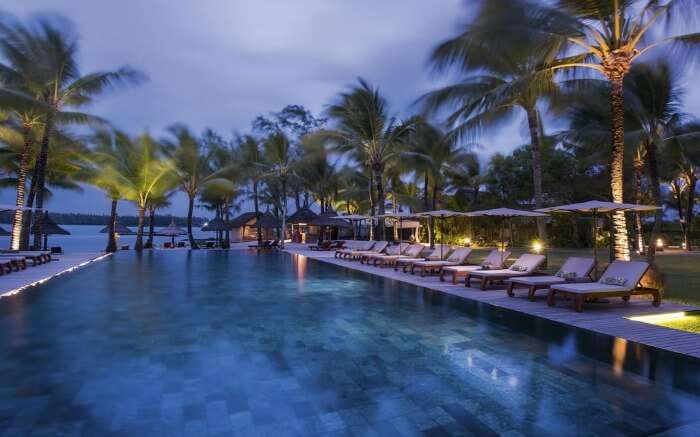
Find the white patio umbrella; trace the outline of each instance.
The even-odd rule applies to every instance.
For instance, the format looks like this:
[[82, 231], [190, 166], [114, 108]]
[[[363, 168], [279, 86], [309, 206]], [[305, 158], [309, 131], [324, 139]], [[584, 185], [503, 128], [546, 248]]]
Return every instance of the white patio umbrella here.
[[655, 206], [612, 202], [594, 200], [583, 202], [538, 209], [537, 211], [546, 213], [557, 212], [562, 212], [591, 214], [593, 221], [593, 231], [592, 229], [594, 259], [596, 263], [594, 274], [597, 279], [597, 271], [598, 257], [596, 244], [597, 240], [597, 216], [600, 214], [611, 214], [617, 211], [650, 212], [655, 211], [662, 208]]
[[493, 217], [502, 217], [499, 237], [501, 241], [501, 262], [503, 262], [502, 255], [505, 248], [505, 243], [503, 240], [503, 225], [506, 218], [521, 217], [544, 217], [548, 215], [544, 213], [507, 208], [496, 208], [487, 210], [468, 212], [465, 214], [471, 217], [478, 217], [482, 216]]
[[[413, 213], [403, 212], [399, 212], [391, 213], [387, 213], [380, 215], [376, 215], [372, 218], [387, 218], [394, 219], [399, 221], [399, 228], [402, 229], [402, 223], [404, 219], [415, 218], [417, 215]], [[402, 245], [402, 239], [400, 233], [399, 244], [399, 251], [401, 251]]]
[[370, 219], [370, 217], [365, 215], [357, 214], [347, 214], [343, 215], [337, 215], [330, 218], [337, 219], [341, 219], [350, 221], [353, 231], [353, 240], [356, 240], [356, 235], [355, 222], [358, 222]]
[[167, 236], [171, 236], [171, 243], [174, 247], [175, 241], [175, 237], [187, 234], [187, 231], [179, 227], [175, 224], [174, 219], [171, 219], [170, 225], [162, 229], [157, 232], [158, 235]]
[[441, 231], [440, 252], [440, 257], [442, 261], [443, 255], [444, 231], [444, 221], [446, 218], [460, 216], [467, 216], [467, 213], [460, 212], [448, 210], [436, 210], [434, 211], [428, 211], [415, 214], [420, 217], [431, 217], [440, 219], [441, 222], [440, 227]]

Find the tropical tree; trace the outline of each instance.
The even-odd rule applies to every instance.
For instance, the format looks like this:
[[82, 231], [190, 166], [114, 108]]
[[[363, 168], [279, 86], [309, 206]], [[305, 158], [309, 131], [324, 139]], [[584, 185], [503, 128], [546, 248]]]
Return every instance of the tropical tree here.
[[199, 249], [193, 234], [192, 223], [195, 200], [208, 180], [218, 177], [212, 163], [214, 150], [196, 137], [184, 125], [175, 125], [168, 129], [173, 139], [167, 139], [163, 141], [166, 154], [172, 161], [179, 184], [181, 190], [188, 195], [188, 204], [187, 227], [189, 241], [191, 249]]
[[[270, 178], [273, 178], [279, 184], [278, 203], [281, 209], [281, 228], [280, 237], [281, 241], [280, 246], [284, 249], [284, 244], [286, 229], [287, 207], [287, 184], [290, 178], [296, 175], [294, 173], [295, 163], [292, 153], [291, 145], [286, 135], [283, 132], [279, 131], [270, 135], [264, 142], [263, 149], [264, 161], [257, 165], [263, 170], [263, 174]], [[269, 190], [272, 184], [268, 184]]]
[[[558, 38], [563, 47], [567, 47], [566, 56], [544, 66], [540, 71], [546, 75], [559, 70], [569, 70], [579, 74], [585, 71], [598, 73], [609, 83], [610, 133], [612, 148], [610, 167], [612, 200], [616, 202], [623, 202], [625, 140], [625, 103], [624, 80], [633, 64], [642, 56], [656, 48], [664, 47], [683, 50], [697, 50], [700, 42], [700, 33], [674, 33], [669, 30], [686, 30], [686, 26], [670, 26], [674, 21], [694, 16], [691, 12], [699, 6], [696, 0], [556, 0], [549, 3], [528, 3], [527, 16], [530, 23], [525, 33], [537, 33]], [[615, 232], [614, 249], [616, 258], [626, 260], [630, 258], [625, 213], [620, 211], [613, 214], [613, 224]], [[652, 160], [654, 155], [649, 155], [648, 159]], [[653, 258], [653, 248], [649, 253]]]
[[[551, 62], [557, 55], [559, 47], [556, 40], [538, 33], [525, 33], [518, 31], [530, 5], [518, 0], [482, 1], [475, 17], [460, 34], [439, 44], [431, 53], [431, 62], [438, 71], [443, 72], [456, 68], [468, 74], [462, 80], [427, 94], [421, 99], [428, 113], [447, 110], [450, 114], [447, 121], [455, 136], [473, 139], [485, 131], [492, 130], [523, 116], [527, 122], [532, 158], [532, 174], [534, 202], [537, 208], [543, 207], [543, 184], [541, 156], [544, 138], [542, 119], [540, 111], [544, 101], [556, 93], [557, 87], [551, 74], [536, 74], [542, 66]], [[546, 228], [544, 218], [538, 218], [537, 223], [540, 240], [546, 241]]]
[[[32, 180], [33, 188], [30, 192], [30, 198], [35, 198], [35, 208], [43, 209], [49, 146], [56, 123], [84, 123], [92, 121], [102, 121], [84, 113], [67, 111], [66, 108], [77, 108], [91, 103], [97, 95], [116, 84], [137, 81], [142, 77], [131, 68], [123, 67], [116, 71], [103, 71], [81, 74], [78, 64], [78, 48], [77, 39], [63, 20], [39, 19], [32, 27], [24, 27], [15, 23], [4, 24], [0, 30], [5, 38], [9, 39], [16, 56], [35, 65], [34, 74], [23, 77], [27, 80], [21, 85], [21, 89], [29, 91], [34, 98], [41, 101], [45, 110], [42, 115], [43, 131], [38, 155]], [[41, 245], [41, 214], [36, 220], [36, 229], [33, 246], [38, 249]]]
[[247, 135], [237, 139], [240, 156], [240, 168], [242, 178], [250, 183], [251, 187], [254, 210], [256, 218], [256, 222], [258, 245], [262, 247], [262, 229], [260, 221], [261, 216], [259, 207], [260, 205], [259, 192], [263, 177], [259, 167], [264, 164], [264, 157], [260, 146], [260, 142], [252, 135]]
[[[116, 132], [110, 138], [108, 134], [103, 134], [98, 137], [96, 150], [97, 160], [100, 164], [100, 171], [96, 173], [95, 184], [101, 187], [116, 187], [113, 189], [126, 199], [135, 203], [138, 209], [138, 223], [135, 250], [140, 251], [144, 248], [143, 240], [145, 217], [145, 212], [152, 197], [172, 189], [175, 183], [172, 176], [173, 168], [172, 162], [163, 155], [161, 145], [147, 133], [135, 138], [130, 138], [126, 133]], [[111, 234], [114, 234], [114, 225], [116, 218], [116, 208], [113, 197], [112, 215], [110, 220]], [[115, 237], [110, 236], [110, 240]]]
[[[337, 151], [351, 154], [355, 160], [364, 164], [370, 172], [369, 195], [372, 213], [376, 212], [380, 215], [385, 214], [385, 200], [384, 173], [388, 162], [396, 158], [406, 141], [413, 126], [413, 121], [402, 122], [388, 115], [387, 103], [378, 90], [363, 79], [359, 79], [359, 84], [353, 87], [347, 92], [341, 93], [336, 102], [328, 107], [327, 113], [335, 125], [335, 130], [321, 130], [317, 134], [332, 144]], [[378, 226], [378, 239], [384, 240], [384, 221], [380, 218]], [[373, 196], [376, 189], [376, 198]]]

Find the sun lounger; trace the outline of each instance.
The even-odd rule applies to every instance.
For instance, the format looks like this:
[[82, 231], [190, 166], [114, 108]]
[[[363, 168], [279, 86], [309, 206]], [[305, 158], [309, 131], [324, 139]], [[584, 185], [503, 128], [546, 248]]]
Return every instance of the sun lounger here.
[[11, 255], [0, 255], [0, 261], [7, 267], [9, 267], [8, 273], [12, 271], [16, 271], [23, 270], [27, 268], [27, 259], [21, 256]]
[[379, 241], [374, 243], [374, 244], [370, 250], [352, 250], [346, 258], [350, 258], [355, 260], [358, 259], [362, 260], [362, 256], [368, 255], [384, 253], [388, 246], [388, 242], [384, 241]]
[[417, 257], [404, 257], [397, 259], [394, 265], [394, 270], [398, 270], [401, 266], [405, 274], [411, 267], [414, 263], [424, 261], [440, 261], [443, 255], [451, 250], [451, 246], [444, 246], [436, 245], [434, 249], [425, 257], [420, 257], [420, 253]]
[[649, 267], [648, 263], [640, 261], [614, 261], [605, 271], [599, 281], [587, 283], [571, 283], [553, 285], [550, 289], [547, 300], [548, 305], [554, 306], [556, 295], [562, 295], [574, 298], [575, 310], [580, 313], [583, 309], [583, 303], [588, 299], [610, 297], [621, 297], [626, 303], [632, 295], [652, 295], [652, 304], [658, 307], [661, 302], [660, 290], [640, 286], [640, 282]]
[[320, 244], [312, 245], [309, 246], [309, 249], [313, 251], [327, 251], [331, 249], [331, 246], [332, 242], [327, 240], [326, 241], [322, 241]]
[[383, 267], [396, 264], [397, 260], [405, 258], [414, 258], [422, 252], [425, 247], [421, 244], [413, 244], [404, 246], [404, 250], [400, 254], [392, 255], [381, 255], [373, 257], [372, 259], [374, 266], [378, 266]]
[[420, 269], [420, 274], [422, 278], [427, 273], [440, 272], [443, 267], [454, 266], [464, 264], [471, 253], [473, 249], [464, 247], [459, 247], [452, 252], [447, 258], [446, 260], [430, 261], [422, 261], [414, 263], [411, 267], [411, 274], [415, 273], [416, 268]]
[[392, 245], [386, 247], [383, 252], [377, 253], [366, 253], [360, 256], [360, 262], [370, 264], [371, 261], [376, 257], [391, 256], [395, 256], [400, 254], [401, 249], [399, 245]]
[[376, 242], [371, 240], [363, 243], [362, 242], [353, 244], [353, 247], [349, 247], [337, 250], [334, 255], [335, 258], [343, 258], [350, 257], [353, 251], [370, 251], [373, 247]]
[[529, 254], [522, 254], [508, 269], [488, 269], [476, 270], [467, 274], [465, 281], [466, 287], [471, 287], [471, 278], [476, 278], [480, 280], [480, 288], [485, 291], [491, 283], [496, 281], [500, 282], [515, 277], [526, 276], [530, 276], [542, 266], [546, 260], [545, 255]]
[[486, 266], [492, 269], [499, 269], [503, 267], [503, 262], [510, 256], [511, 252], [506, 250], [507, 251], [502, 252], [498, 250], [492, 250], [482, 262], [480, 265], [469, 265], [447, 266], [441, 270], [440, 280], [443, 281], [445, 276], [451, 274], [452, 276], [452, 283], [457, 284], [460, 277], [465, 277], [473, 271], [479, 270]]
[[552, 285], [568, 283], [583, 283], [592, 281], [591, 274], [595, 266], [595, 261], [591, 258], [569, 257], [555, 275], [540, 275], [512, 278], [507, 289], [507, 294], [514, 298], [514, 288], [519, 287], [526, 287], [528, 290], [528, 297], [531, 301], [535, 300], [536, 291], [540, 289], [549, 289]]
[[33, 266], [47, 262], [51, 261], [52, 257], [50, 251], [10, 251], [4, 250], [6, 251], [0, 251], [0, 255], [9, 255], [13, 256], [22, 257], [32, 261]]

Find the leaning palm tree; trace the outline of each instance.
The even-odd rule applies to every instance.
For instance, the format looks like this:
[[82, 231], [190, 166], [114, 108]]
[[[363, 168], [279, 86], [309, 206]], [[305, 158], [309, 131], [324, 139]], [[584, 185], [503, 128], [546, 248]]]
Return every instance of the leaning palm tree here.
[[[163, 156], [160, 144], [149, 135], [145, 134], [133, 139], [124, 133], [116, 132], [110, 141], [106, 139], [100, 140], [100, 145], [96, 152], [103, 163], [94, 183], [99, 186], [115, 186], [126, 199], [135, 203], [138, 209], [138, 223], [135, 250], [140, 251], [144, 248], [143, 241], [145, 212], [152, 196], [156, 193], [164, 192], [173, 187], [175, 182], [172, 177], [173, 165], [171, 161]], [[117, 211], [111, 219], [112, 234]]]
[[[532, 174], [534, 201], [537, 208], [543, 207], [542, 164], [541, 156], [544, 138], [540, 109], [545, 100], [558, 92], [551, 74], [534, 74], [555, 58], [560, 47], [556, 40], [536, 33], [523, 34], [517, 30], [527, 12], [529, 5], [519, 0], [482, 1], [475, 17], [460, 34], [441, 43], [432, 52], [430, 61], [438, 71], [444, 72], [456, 68], [468, 75], [455, 84], [449, 85], [425, 95], [421, 99], [428, 113], [447, 110], [450, 114], [447, 121], [455, 136], [473, 139], [482, 133], [512, 122], [515, 118], [524, 116], [528, 126], [532, 159]], [[546, 241], [546, 227], [543, 217], [537, 220], [539, 239]]]
[[188, 195], [188, 205], [187, 228], [189, 241], [191, 249], [199, 249], [194, 237], [192, 226], [194, 206], [195, 199], [200, 193], [207, 181], [217, 176], [212, 165], [213, 150], [193, 135], [184, 125], [174, 125], [169, 130], [173, 140], [168, 139], [163, 142], [167, 154], [173, 162], [181, 190]]
[[[65, 24], [57, 20], [40, 19], [31, 27], [24, 27], [15, 23], [5, 23], [0, 29], [2, 36], [13, 44], [13, 50], [20, 52], [23, 59], [36, 65], [35, 73], [26, 78], [23, 88], [30, 91], [35, 98], [41, 101], [46, 108], [42, 118], [43, 130], [33, 183], [34, 188], [29, 194], [36, 197], [35, 206], [39, 209], [43, 208], [49, 146], [56, 123], [83, 123], [100, 120], [83, 113], [69, 112], [66, 108], [76, 108], [91, 103], [96, 96], [114, 84], [137, 81], [140, 77], [134, 70], [124, 67], [116, 71], [103, 71], [93, 72], [85, 75], [81, 74], [78, 65], [78, 49], [77, 40]], [[37, 220], [34, 244], [36, 248], [41, 247], [41, 214]]]
[[[401, 148], [406, 143], [414, 121], [402, 122], [388, 115], [387, 103], [378, 90], [362, 79], [358, 79], [360, 83], [338, 97], [338, 101], [328, 107], [327, 112], [332, 121], [336, 123], [336, 129], [320, 131], [316, 134], [329, 141], [338, 152], [351, 153], [355, 160], [364, 164], [371, 173], [369, 195], [372, 213], [376, 212], [380, 215], [385, 214], [385, 204], [384, 173], [388, 162], [396, 158]], [[384, 240], [384, 220], [380, 219], [378, 225], [378, 239]], [[376, 198], [372, 195], [376, 189]]]
[[[691, 18], [699, 3], [695, 0], [556, 0], [549, 3], [527, 2], [529, 23], [525, 33], [536, 33], [558, 38], [562, 45], [568, 48], [566, 56], [541, 68], [542, 74], [548, 75], [555, 71], [568, 70], [578, 73], [585, 71], [598, 73], [609, 83], [610, 131], [612, 150], [610, 166], [612, 199], [616, 202], [623, 202], [625, 139], [625, 103], [624, 80], [633, 64], [644, 54], [656, 48], [666, 47], [671, 49], [696, 50], [700, 47], [700, 33], [672, 33], [671, 29], [687, 29], [687, 26], [674, 26], [668, 25], [681, 18]], [[616, 212], [613, 216], [613, 224], [615, 231], [614, 249], [616, 258], [628, 260], [630, 256], [625, 216], [624, 212]]]

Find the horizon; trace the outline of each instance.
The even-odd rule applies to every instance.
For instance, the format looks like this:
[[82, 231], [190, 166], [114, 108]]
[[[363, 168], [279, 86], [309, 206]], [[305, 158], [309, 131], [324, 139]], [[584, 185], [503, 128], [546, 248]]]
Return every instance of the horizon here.
[[[213, 1], [173, 5], [163, 0], [141, 4], [135, 0], [97, 5], [73, 0], [8, 0], [0, 10], [23, 20], [37, 14], [58, 15], [68, 19], [79, 37], [81, 70], [85, 72], [129, 65], [145, 73], [149, 79], [143, 84], [110, 92], [86, 110], [109, 120], [117, 128], [132, 134], [148, 131], [159, 138], [171, 124], [183, 123], [199, 133], [210, 127], [228, 139], [235, 133], [249, 133], [255, 116], [281, 110], [287, 104], [302, 104], [317, 116], [342, 91], [362, 76], [386, 94], [391, 112], [405, 116], [415, 109], [411, 106], [419, 96], [445, 82], [447, 77], [431, 74], [427, 65], [428, 52], [439, 42], [453, 34], [468, 17], [468, 2], [461, 0], [440, 0], [440, 7], [417, 0], [403, 1], [391, 0], [369, 8], [370, 0], [343, 4], [332, 4], [318, 0], [305, 0], [302, 7], [278, 0], [263, 4], [239, 3], [213, 6]], [[60, 190], [46, 203], [49, 211], [107, 214], [110, 203], [101, 191], [85, 185], [82, 192]], [[521, 119], [480, 139], [483, 148], [477, 150], [483, 166], [495, 152], [507, 153], [527, 141], [526, 125]], [[689, 114], [700, 114], [700, 89], [687, 89], [683, 107]], [[173, 197], [172, 206], [163, 210], [164, 214], [185, 215], [186, 201], [182, 192]], [[0, 203], [14, 203], [14, 190], [7, 188], [0, 191]], [[126, 214], [136, 214], [136, 207], [123, 200], [119, 208]], [[545, 126], [551, 134], [556, 120], [546, 116]], [[688, 72], [683, 82], [686, 86], [693, 74]], [[196, 209], [197, 215], [208, 216], [206, 210]], [[250, 209], [247, 200], [241, 210]]]

